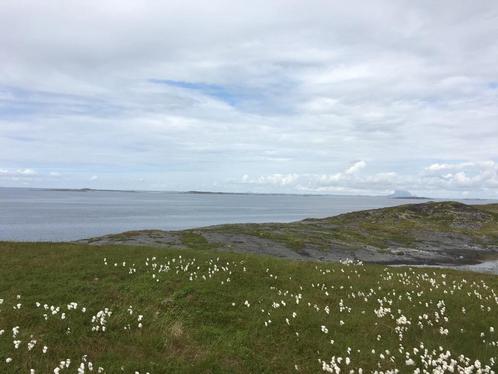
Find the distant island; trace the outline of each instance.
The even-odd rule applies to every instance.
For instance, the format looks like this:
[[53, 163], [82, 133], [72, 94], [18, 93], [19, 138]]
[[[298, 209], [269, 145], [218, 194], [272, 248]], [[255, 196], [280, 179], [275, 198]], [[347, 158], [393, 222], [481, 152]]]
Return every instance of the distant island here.
[[395, 190], [394, 192], [387, 196], [390, 198], [397, 199], [421, 199], [425, 200], [430, 198], [425, 197], [421, 197], [413, 195], [412, 193], [406, 190]]
[[182, 191], [178, 193], [193, 194], [218, 195], [264, 195], [283, 196], [281, 195], [288, 196], [322, 196], [322, 194], [314, 194], [310, 193], [306, 194], [293, 193], [261, 192], [232, 192], [212, 191], [191, 190], [189, 191]]
[[135, 190], [124, 190], [104, 189], [83, 188], [76, 189], [74, 188], [42, 188], [42, 190], [50, 191], [65, 192], [139, 192]]

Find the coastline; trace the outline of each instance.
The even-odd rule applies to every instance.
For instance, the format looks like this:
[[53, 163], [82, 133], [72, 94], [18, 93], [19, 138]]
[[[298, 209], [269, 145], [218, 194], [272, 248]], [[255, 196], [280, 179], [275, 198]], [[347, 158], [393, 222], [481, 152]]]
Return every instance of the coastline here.
[[179, 249], [210, 249], [221, 251], [267, 255], [295, 260], [333, 262], [351, 259], [364, 262], [394, 266], [434, 266], [474, 271], [491, 272], [498, 270], [494, 261], [498, 259], [498, 249], [496, 238], [498, 234], [498, 205], [472, 206], [454, 202], [428, 202], [417, 204], [408, 204], [395, 207], [352, 212], [322, 219], [309, 219], [288, 223], [240, 224], [218, 225], [178, 231], [148, 230], [131, 231], [75, 241], [79, 243], [100, 246], [119, 244], [123, 245], [157, 247], [169, 247]]

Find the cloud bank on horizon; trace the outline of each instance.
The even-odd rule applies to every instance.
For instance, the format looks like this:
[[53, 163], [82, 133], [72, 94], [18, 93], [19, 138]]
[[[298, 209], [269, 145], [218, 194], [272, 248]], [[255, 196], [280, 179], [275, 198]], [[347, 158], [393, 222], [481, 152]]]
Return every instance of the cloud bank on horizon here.
[[54, 1], [4, 0], [0, 5], [0, 186], [121, 188], [125, 189], [382, 194], [401, 188], [419, 195], [439, 197], [498, 197], [498, 3], [490, 1], [455, 2], [329, 1], [180, 1], [124, 0]]

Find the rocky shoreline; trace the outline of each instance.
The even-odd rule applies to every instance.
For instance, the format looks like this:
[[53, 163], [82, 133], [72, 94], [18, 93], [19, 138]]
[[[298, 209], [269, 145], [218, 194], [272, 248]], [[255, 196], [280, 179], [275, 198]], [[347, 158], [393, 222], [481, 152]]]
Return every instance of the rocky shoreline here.
[[[498, 260], [498, 204], [474, 206], [453, 202], [431, 202], [418, 204], [409, 204], [396, 207], [362, 211], [321, 219], [309, 219], [292, 223], [244, 224], [222, 225], [179, 231], [148, 230], [127, 232], [77, 241], [92, 245], [104, 245], [121, 244], [139, 246], [209, 249], [267, 255], [297, 260], [338, 261], [348, 258], [370, 263], [397, 265], [443, 266], [468, 270], [487, 268], [481, 264]], [[492, 269], [498, 270], [495, 265], [490, 265]]]

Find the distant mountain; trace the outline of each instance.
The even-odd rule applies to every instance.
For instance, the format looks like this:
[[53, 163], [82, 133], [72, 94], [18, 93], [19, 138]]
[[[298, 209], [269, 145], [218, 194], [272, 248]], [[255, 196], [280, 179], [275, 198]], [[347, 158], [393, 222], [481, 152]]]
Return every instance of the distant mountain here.
[[424, 197], [419, 197], [414, 195], [410, 192], [406, 190], [395, 190], [394, 192], [387, 196], [390, 198], [399, 199], [427, 199]]
[[388, 196], [388, 197], [395, 198], [407, 198], [414, 197], [414, 195], [410, 192], [406, 190], [395, 190], [394, 192], [389, 195]]

